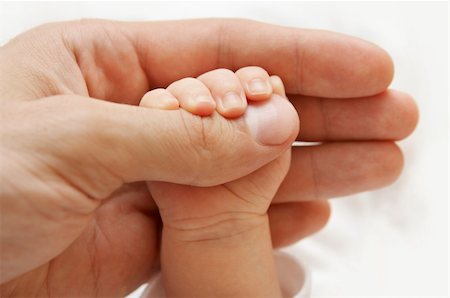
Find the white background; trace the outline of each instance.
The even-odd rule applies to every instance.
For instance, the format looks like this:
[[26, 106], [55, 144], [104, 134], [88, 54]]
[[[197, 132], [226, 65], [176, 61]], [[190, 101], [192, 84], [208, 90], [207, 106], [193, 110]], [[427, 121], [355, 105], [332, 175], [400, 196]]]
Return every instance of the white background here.
[[205, 17], [244, 17], [284, 25], [326, 29], [354, 35], [369, 40], [382, 46], [392, 55], [396, 66], [396, 75], [392, 87], [408, 92], [416, 98], [421, 112], [420, 123], [415, 133], [407, 140], [401, 143], [406, 159], [404, 173], [396, 184], [385, 189], [334, 200], [332, 218], [326, 228], [314, 236], [286, 249], [307, 264], [313, 273], [313, 297], [447, 297], [448, 293], [448, 68], [448, 7], [446, 2], [434, 3], [389, 3], [385, 2], [369, 3], [354, 2], [346, 3], [309, 2], [285, 3], [266, 2], [200, 3], [107, 3], [86, 3], [0, 3], [0, 43], [5, 43], [10, 38], [31, 27], [45, 22], [92, 17], [126, 20], [148, 20]]

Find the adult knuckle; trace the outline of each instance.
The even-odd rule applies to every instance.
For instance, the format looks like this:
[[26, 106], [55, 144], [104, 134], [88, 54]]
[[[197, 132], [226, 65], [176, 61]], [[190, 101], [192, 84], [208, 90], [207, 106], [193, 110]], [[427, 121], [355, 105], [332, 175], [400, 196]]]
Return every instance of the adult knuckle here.
[[186, 154], [190, 172], [192, 179], [191, 183], [195, 185], [208, 185], [216, 180], [217, 172], [220, 172], [220, 162], [226, 159], [226, 155], [228, 151], [225, 145], [230, 137], [229, 132], [221, 121], [194, 116], [186, 113], [181, 113], [183, 120], [185, 129], [185, 133], [188, 139], [188, 150], [192, 154]]

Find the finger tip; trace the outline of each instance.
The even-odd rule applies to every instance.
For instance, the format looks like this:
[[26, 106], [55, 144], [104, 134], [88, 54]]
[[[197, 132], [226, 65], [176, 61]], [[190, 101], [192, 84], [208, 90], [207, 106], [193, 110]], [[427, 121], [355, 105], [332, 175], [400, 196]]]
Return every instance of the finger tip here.
[[279, 76], [275, 75], [271, 75], [269, 79], [272, 86], [273, 93], [277, 94], [281, 96], [286, 97], [286, 95], [284, 85], [282, 80]]
[[360, 56], [362, 65], [366, 64], [366, 66], [362, 67], [363, 71], [361, 74], [361, 78], [365, 78], [367, 80], [365, 85], [367, 89], [362, 91], [365, 96], [378, 94], [386, 90], [393, 81], [395, 70], [394, 62], [390, 54], [383, 48], [373, 43], [367, 41], [363, 41], [364, 44], [363, 48], [366, 55]]
[[420, 115], [419, 108], [416, 102], [413, 97], [409, 94], [401, 91], [393, 90], [388, 90], [388, 97], [394, 100], [395, 105], [397, 112], [398, 125], [395, 130], [392, 130], [397, 132], [393, 139], [397, 141], [403, 140], [412, 134], [417, 127], [419, 120]]
[[384, 49], [378, 46], [376, 46], [379, 53], [378, 56], [378, 63], [376, 64], [378, 69], [375, 71], [377, 72], [380, 79], [380, 85], [379, 87], [380, 91], [387, 89], [392, 82], [394, 77], [395, 71], [395, 67], [393, 59], [389, 53]]
[[[335, 57], [340, 57], [340, 62], [333, 59], [327, 59], [319, 64], [325, 69], [320, 73], [327, 78], [326, 84], [315, 84], [316, 88], [315, 93], [320, 94], [325, 97], [337, 98], [370, 96], [378, 94], [386, 90], [393, 80], [395, 69], [393, 59], [387, 51], [378, 45], [366, 40], [343, 35], [333, 43], [327, 46], [334, 46]], [[327, 92], [323, 92], [324, 86]], [[345, 47], [343, 41], [346, 40]], [[310, 96], [315, 94], [306, 94]], [[339, 76], [335, 75], [339, 72]]]
[[324, 227], [326, 226], [330, 219], [331, 215], [331, 205], [328, 200], [324, 199], [325, 200], [319, 200], [314, 202], [316, 203], [312, 206], [313, 210], [312, 213], [314, 213], [317, 217], [317, 224], [311, 229], [312, 233], [316, 232], [320, 230]]
[[397, 181], [400, 177], [403, 171], [405, 164], [405, 157], [403, 152], [399, 146], [393, 142], [388, 145], [391, 146], [390, 150], [385, 151], [388, 152], [385, 157], [386, 159], [383, 171], [386, 174], [380, 180], [383, 184], [380, 185], [380, 187], [386, 187], [391, 185]]
[[139, 101], [139, 106], [144, 107], [149, 107], [152, 97], [151, 95], [151, 91], [147, 92], [141, 97], [140, 103]]
[[376, 177], [377, 179], [366, 180], [367, 184], [367, 189], [373, 189], [385, 187], [395, 182], [400, 176], [404, 167], [404, 155], [400, 147], [394, 141], [387, 141], [383, 142], [379, 142], [377, 147], [372, 149], [374, 161], [367, 169], [367, 177]]
[[419, 108], [417, 103], [410, 94], [403, 93], [404, 97], [403, 102], [404, 100], [404, 108], [405, 106], [404, 112], [405, 116], [404, 127], [403, 138], [405, 138], [412, 134], [418, 125], [420, 116]]

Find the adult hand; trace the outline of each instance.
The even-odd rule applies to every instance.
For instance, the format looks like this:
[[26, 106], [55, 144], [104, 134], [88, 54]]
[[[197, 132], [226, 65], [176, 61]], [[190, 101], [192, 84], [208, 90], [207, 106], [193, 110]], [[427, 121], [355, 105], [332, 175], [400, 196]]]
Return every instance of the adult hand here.
[[[282, 77], [293, 104], [302, 111], [302, 131], [298, 140], [332, 142], [321, 146], [294, 149], [290, 171], [269, 212], [275, 246], [287, 244], [319, 229], [328, 219], [328, 205], [322, 201], [299, 202], [371, 189], [392, 182], [399, 174], [402, 162], [401, 153], [391, 141], [406, 137], [413, 129], [417, 120], [417, 110], [411, 99], [400, 92], [382, 92], [392, 80], [393, 68], [389, 56], [378, 47], [356, 39], [328, 32], [287, 28], [240, 20], [194, 20], [144, 23], [128, 23], [104, 21], [81, 21], [46, 25], [25, 33], [1, 48], [0, 59], [2, 114], [2, 190], [1, 271], [2, 295], [68, 295], [91, 296], [124, 295], [146, 280], [157, 266], [159, 243], [159, 219], [153, 201], [142, 183], [129, 183], [146, 180], [160, 180], [201, 185], [213, 185], [245, 175], [278, 156], [286, 146], [264, 146], [253, 142], [243, 133], [243, 142], [230, 142], [229, 134], [191, 119], [188, 124], [199, 129], [193, 135], [177, 130], [186, 118], [164, 119], [159, 112], [133, 107], [147, 90], [167, 84], [183, 77], [192, 76], [220, 67], [235, 69], [248, 65], [258, 65]], [[246, 153], [246, 162], [231, 155], [230, 151]], [[183, 146], [190, 136], [194, 150]], [[210, 142], [204, 143], [205, 131]]]

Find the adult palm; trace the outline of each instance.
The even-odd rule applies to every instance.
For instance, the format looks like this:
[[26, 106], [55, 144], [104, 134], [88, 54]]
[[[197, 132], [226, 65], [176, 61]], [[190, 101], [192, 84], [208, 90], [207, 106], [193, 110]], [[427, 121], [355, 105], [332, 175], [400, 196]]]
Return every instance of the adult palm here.
[[[392, 141], [406, 137], [413, 129], [417, 120], [417, 110], [412, 100], [400, 92], [383, 92], [393, 77], [392, 61], [384, 51], [363, 41], [329, 32], [294, 29], [241, 20], [209, 20], [133, 23], [91, 20], [45, 25], [27, 32], [3, 46], [0, 53], [2, 117], [6, 124], [2, 127], [2, 170], [2, 292], [4, 296], [46, 295], [97, 296], [124, 295], [148, 279], [158, 267], [160, 220], [154, 203], [143, 181], [155, 178], [180, 183], [218, 184], [235, 177], [231, 167], [213, 175], [213, 168], [187, 176], [183, 170], [191, 169], [196, 162], [178, 158], [189, 150], [168, 139], [181, 136], [152, 136], [163, 145], [150, 155], [138, 142], [158, 144], [142, 134], [140, 124], [152, 129], [145, 117], [161, 126], [157, 114], [145, 114], [135, 106], [147, 90], [168, 84], [183, 77], [195, 76], [212, 69], [222, 67], [233, 69], [248, 65], [258, 65], [283, 78], [290, 100], [302, 113], [302, 132], [297, 140], [325, 142], [320, 146], [294, 148], [290, 171], [269, 210], [274, 246], [280, 246], [293, 242], [321, 228], [327, 221], [329, 210], [327, 202], [314, 200], [352, 193], [386, 185], [398, 177], [402, 164], [401, 153]], [[247, 167], [239, 174], [246, 174], [267, 162], [267, 152], [252, 158], [256, 168]], [[163, 157], [166, 163], [152, 170], [146, 166]], [[33, 162], [24, 158], [23, 150], [33, 150]], [[139, 120], [130, 124], [130, 114]], [[30, 133], [30, 125], [34, 125], [37, 133]]]

